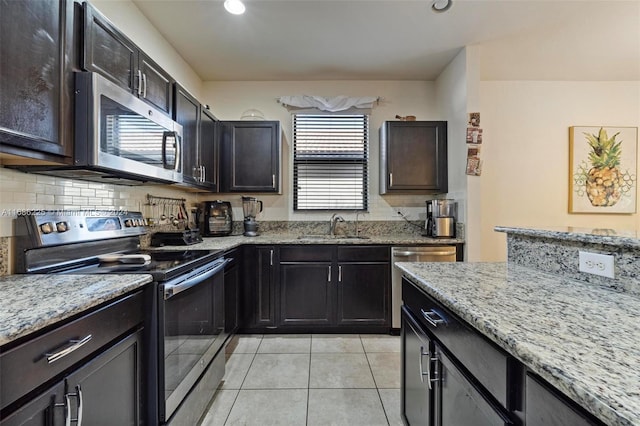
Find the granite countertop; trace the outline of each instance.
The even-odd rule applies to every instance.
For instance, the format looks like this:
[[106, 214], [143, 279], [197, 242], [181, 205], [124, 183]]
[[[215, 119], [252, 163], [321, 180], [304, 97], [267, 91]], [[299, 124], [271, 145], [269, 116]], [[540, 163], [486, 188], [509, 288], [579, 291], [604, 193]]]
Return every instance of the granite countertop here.
[[[341, 245], [345, 244], [356, 245], [399, 245], [403, 246], [422, 245], [427, 245], [460, 244], [464, 243], [464, 239], [448, 238], [434, 238], [424, 237], [417, 235], [403, 235], [405, 234], [371, 236], [367, 238], [348, 238], [339, 236], [334, 238], [328, 236], [313, 235], [302, 239], [300, 234], [274, 233], [270, 233], [252, 237], [246, 237], [242, 235], [234, 235], [222, 237], [205, 237], [203, 242], [188, 246], [188, 249], [227, 250], [246, 244], [298, 244], [302, 245], [325, 244], [337, 244]], [[153, 247], [153, 249], [160, 249], [175, 250], [176, 246], [166, 246], [162, 247]], [[186, 246], [180, 246], [182, 249]]]
[[493, 229], [498, 232], [503, 232], [511, 234], [542, 238], [551, 238], [555, 240], [612, 245], [618, 247], [636, 249], [640, 248], [640, 232], [633, 230], [617, 230], [605, 228], [554, 227], [542, 228], [525, 228], [498, 226]]
[[528, 268], [499, 263], [398, 263], [398, 267], [416, 284], [551, 384], [608, 425], [640, 425], [640, 296], [615, 292], [607, 288], [549, 274]]
[[0, 346], [27, 335], [93, 307], [136, 289], [152, 281], [151, 275], [142, 274], [94, 275], [13, 275], [0, 277]]

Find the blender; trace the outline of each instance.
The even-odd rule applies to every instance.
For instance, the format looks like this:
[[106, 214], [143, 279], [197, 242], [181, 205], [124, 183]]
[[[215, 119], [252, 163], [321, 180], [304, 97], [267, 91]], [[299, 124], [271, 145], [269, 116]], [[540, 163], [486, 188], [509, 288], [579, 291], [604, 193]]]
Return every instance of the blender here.
[[257, 215], [262, 212], [263, 206], [263, 202], [254, 197], [248, 197], [242, 196], [242, 202], [244, 217], [244, 236], [248, 236], [250, 237], [257, 236], [258, 225], [255, 219]]

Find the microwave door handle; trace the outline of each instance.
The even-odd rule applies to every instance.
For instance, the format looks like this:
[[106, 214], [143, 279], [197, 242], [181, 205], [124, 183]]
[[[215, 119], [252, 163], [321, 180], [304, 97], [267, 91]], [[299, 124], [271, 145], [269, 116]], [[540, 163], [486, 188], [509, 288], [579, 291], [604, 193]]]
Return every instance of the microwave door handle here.
[[167, 167], [166, 154], [166, 147], [168, 135], [172, 132], [166, 131], [164, 131], [162, 137], [162, 164], [164, 168], [169, 168]]
[[179, 283], [165, 286], [164, 291], [164, 300], [167, 300], [176, 295], [184, 291], [201, 283], [205, 280], [209, 278], [223, 270], [226, 264], [230, 262], [233, 259], [225, 259], [224, 261], [220, 262], [217, 266], [198, 275]]
[[181, 154], [182, 148], [182, 142], [181, 138], [176, 131], [173, 131], [174, 138], [175, 142], [175, 159], [174, 170], [178, 172], [180, 165]]
[[[181, 154], [181, 140], [176, 131], [164, 131], [162, 139], [162, 164], [165, 169], [172, 169], [177, 171], [179, 168], [179, 161]], [[169, 167], [167, 160], [167, 146], [168, 138], [171, 134], [174, 138], [175, 144], [175, 158], [173, 166]]]

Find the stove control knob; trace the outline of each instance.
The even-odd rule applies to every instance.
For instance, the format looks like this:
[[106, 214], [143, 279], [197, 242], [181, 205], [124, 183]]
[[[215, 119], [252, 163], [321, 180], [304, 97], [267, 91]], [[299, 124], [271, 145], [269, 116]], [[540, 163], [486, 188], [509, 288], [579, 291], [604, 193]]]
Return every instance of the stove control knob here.
[[132, 227], [133, 225], [133, 221], [131, 219], [127, 219], [124, 221], [125, 227]]
[[132, 221], [134, 226], [139, 226], [139, 222], [138, 219], [133, 219]]
[[52, 223], [44, 223], [40, 225], [40, 229], [43, 234], [48, 234], [54, 231], [54, 229], [52, 225]]
[[56, 223], [56, 228], [58, 232], [65, 232], [69, 230], [69, 226], [67, 222], [60, 222]]

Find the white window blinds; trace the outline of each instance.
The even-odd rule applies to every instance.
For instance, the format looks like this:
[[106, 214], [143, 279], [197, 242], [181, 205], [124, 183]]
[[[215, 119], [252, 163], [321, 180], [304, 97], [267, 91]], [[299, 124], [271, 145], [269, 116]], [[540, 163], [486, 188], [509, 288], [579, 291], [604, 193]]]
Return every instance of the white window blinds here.
[[360, 114], [344, 115], [295, 114], [293, 122], [294, 148], [294, 210], [368, 210], [368, 116]]

